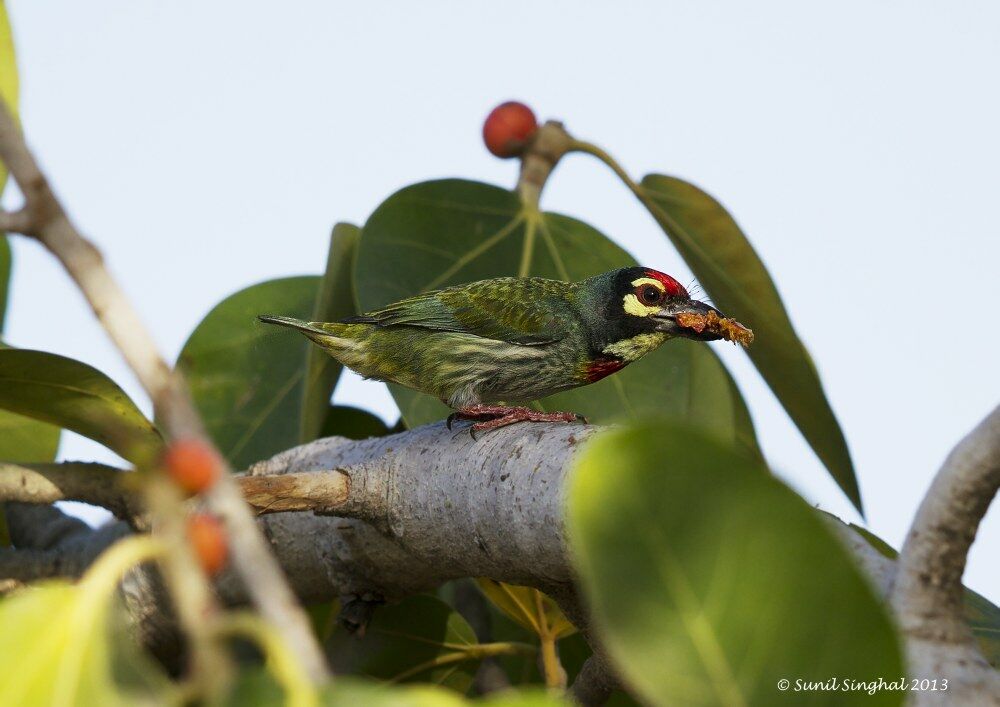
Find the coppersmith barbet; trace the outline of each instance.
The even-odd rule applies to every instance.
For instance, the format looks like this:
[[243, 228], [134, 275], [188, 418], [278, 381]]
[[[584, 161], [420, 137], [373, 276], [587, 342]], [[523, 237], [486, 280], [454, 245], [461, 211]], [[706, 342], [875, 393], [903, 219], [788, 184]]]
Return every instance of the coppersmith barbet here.
[[491, 429], [522, 421], [573, 421], [579, 417], [572, 413], [544, 413], [524, 407], [510, 407], [502, 403], [525, 402], [602, 380], [676, 336], [705, 341], [723, 338], [718, 329], [685, 326], [676, 319], [712, 317], [715, 322], [722, 315], [709, 305], [691, 298], [685, 288], [671, 276], [644, 267], [625, 267], [572, 283], [536, 277], [490, 279], [424, 293], [389, 305], [381, 309], [333, 323], [307, 322], [280, 316], [260, 315], [259, 320], [298, 330], [347, 367], [367, 378], [394, 382], [437, 397], [458, 412], [452, 416], [476, 421], [472, 431]]

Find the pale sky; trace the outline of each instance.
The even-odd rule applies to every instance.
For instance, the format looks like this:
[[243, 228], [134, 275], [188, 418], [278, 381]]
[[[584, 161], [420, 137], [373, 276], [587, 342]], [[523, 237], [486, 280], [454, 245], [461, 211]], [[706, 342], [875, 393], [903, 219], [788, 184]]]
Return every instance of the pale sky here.
[[[898, 547], [929, 482], [949, 449], [1000, 400], [998, 294], [997, 166], [1000, 162], [1000, 100], [995, 89], [1000, 58], [1000, 6], [991, 2], [505, 2], [253, 2], [8, 0], [21, 69], [23, 121], [31, 144], [78, 224], [97, 242], [171, 361], [201, 317], [224, 296], [260, 280], [322, 271], [330, 227], [338, 219], [361, 223], [379, 202], [404, 184], [452, 175], [512, 187], [517, 165], [492, 158], [480, 144], [481, 120], [494, 104], [515, 97], [611, 151], [636, 177], [655, 170], [682, 176], [709, 190], [731, 210], [766, 263], [817, 366], [851, 448], [872, 530]], [[53, 351], [86, 361], [111, 375], [148, 411], [139, 387], [60, 268], [36, 245], [14, 238], [15, 270], [6, 337], [16, 346]], [[691, 274], [644, 211], [603, 166], [581, 155], [561, 164], [543, 195], [543, 206], [591, 222], [648, 265], [687, 280]], [[763, 447], [775, 470], [813, 503], [853, 521], [855, 514], [742, 353], [719, 345], [750, 405]], [[966, 584], [1000, 603], [1000, 513], [994, 507], [970, 556]], [[382, 385], [349, 376], [335, 397], [394, 419], [396, 410]], [[115, 462], [115, 456], [96, 444], [67, 433], [60, 457]]]

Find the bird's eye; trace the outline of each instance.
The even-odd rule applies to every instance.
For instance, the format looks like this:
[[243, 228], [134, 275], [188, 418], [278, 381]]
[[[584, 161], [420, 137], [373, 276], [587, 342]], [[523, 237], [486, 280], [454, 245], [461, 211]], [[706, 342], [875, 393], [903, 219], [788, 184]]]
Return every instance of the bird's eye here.
[[640, 288], [639, 297], [644, 304], [651, 305], [657, 304], [661, 301], [663, 294], [658, 288], [651, 286], [647, 286]]

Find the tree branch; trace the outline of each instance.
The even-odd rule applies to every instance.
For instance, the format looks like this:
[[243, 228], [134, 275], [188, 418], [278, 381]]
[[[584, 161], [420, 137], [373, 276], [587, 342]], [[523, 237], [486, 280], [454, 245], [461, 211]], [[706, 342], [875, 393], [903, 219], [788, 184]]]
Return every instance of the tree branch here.
[[[61, 501], [79, 501], [102, 507], [141, 530], [149, 529], [149, 520], [140, 507], [137, 484], [130, 483], [129, 471], [97, 463], [70, 462], [41, 464], [0, 462], [0, 501], [34, 504], [49, 504]], [[321, 514], [329, 514], [339, 510], [349, 495], [350, 476], [334, 470], [323, 474], [309, 472], [293, 473], [277, 476], [258, 476], [234, 475], [234, 480], [245, 500], [257, 515], [293, 511], [311, 511]]]
[[[977, 651], [972, 634], [962, 615], [963, 586], [961, 582], [968, 552], [981, 521], [1000, 486], [1000, 407], [996, 407], [951, 453], [934, 479], [918, 510], [900, 554], [891, 594], [891, 602], [906, 640], [907, 654], [911, 674], [920, 678], [946, 675], [952, 679], [947, 698], [949, 704], [983, 695], [994, 695], [1000, 705], [1000, 677]], [[944, 699], [932, 693], [919, 693], [914, 704], [936, 704], [935, 699]]]
[[[237, 480], [261, 515], [259, 519], [298, 595], [305, 601], [392, 601], [460, 577], [482, 577], [539, 588], [554, 598], [602, 657], [601, 646], [589, 632], [588, 617], [578, 601], [563, 522], [564, 489], [572, 457], [579, 445], [600, 429], [590, 426], [536, 423], [499, 429], [473, 442], [465, 426], [449, 431], [442, 422], [395, 435], [359, 441], [336, 438], [323, 439], [287, 451], [255, 465]], [[830, 529], [839, 536], [882, 597], [889, 593], [897, 565], [844, 524], [829, 516]], [[577, 679], [571, 690], [585, 704], [599, 704], [618, 684], [603, 657], [595, 659]], [[217, 588], [226, 602], [237, 603], [247, 600], [242, 584], [226, 576]], [[966, 649], [942, 642], [940, 653], [967, 660]], [[956, 673], [950, 668], [934, 675], [952, 679]], [[323, 514], [285, 511], [290, 508], [315, 510]]]
[[[86, 298], [97, 317], [147, 391], [170, 439], [197, 438], [209, 443], [181, 377], [167, 365], [127, 297], [109, 273], [98, 250], [74, 227], [32, 156], [6, 106], [0, 100], [0, 156], [26, 199], [22, 211], [6, 215], [7, 224], [42, 243], [62, 264]], [[325, 662], [311, 631], [308, 619], [288, 586], [234, 483], [226, 474], [205, 497], [211, 510], [222, 518], [227, 527], [232, 559], [261, 614], [276, 628], [314, 681], [323, 683], [328, 676]], [[224, 658], [205, 618], [217, 613], [214, 600], [185, 537], [179, 494], [172, 493], [167, 483], [154, 482], [147, 485], [146, 504], [155, 517], [155, 529], [165, 537], [169, 550], [163, 561], [164, 575], [186, 630], [191, 633], [196, 676], [202, 685], [212, 686], [206, 675], [223, 669]]]
[[38, 464], [0, 462], [0, 500], [36, 504], [50, 504], [63, 500], [80, 501], [106, 508], [119, 518], [132, 522], [139, 516], [135, 494], [127, 492], [123, 487], [122, 481], [125, 471], [101, 464], [77, 462]]

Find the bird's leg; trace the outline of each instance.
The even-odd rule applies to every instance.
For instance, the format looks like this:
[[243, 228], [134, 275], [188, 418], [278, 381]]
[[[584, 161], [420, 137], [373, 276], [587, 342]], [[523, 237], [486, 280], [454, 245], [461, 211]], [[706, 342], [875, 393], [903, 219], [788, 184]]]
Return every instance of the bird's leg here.
[[568, 412], [542, 412], [526, 407], [515, 407], [500, 405], [490, 405], [478, 404], [465, 407], [449, 415], [447, 422], [449, 430], [454, 419], [475, 421], [471, 428], [471, 433], [496, 429], [523, 421], [538, 422], [567, 422], [581, 421], [586, 422], [586, 418], [579, 414]]

